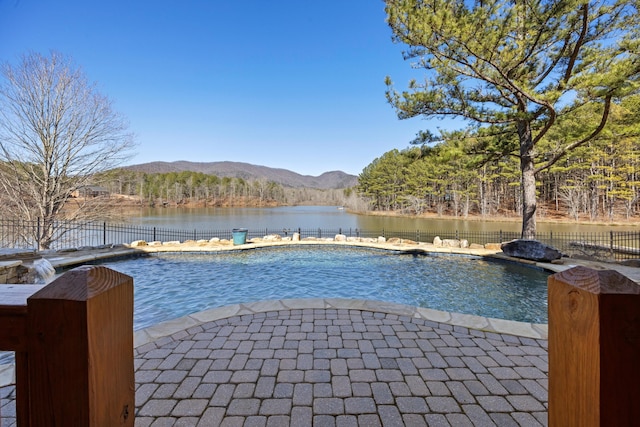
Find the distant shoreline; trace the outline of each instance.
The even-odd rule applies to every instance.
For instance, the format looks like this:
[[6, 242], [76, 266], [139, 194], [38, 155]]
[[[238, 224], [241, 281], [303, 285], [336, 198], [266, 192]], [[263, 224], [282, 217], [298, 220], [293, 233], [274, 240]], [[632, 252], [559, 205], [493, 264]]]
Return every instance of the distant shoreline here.
[[[269, 208], [285, 206], [319, 206], [315, 203], [290, 205], [267, 201], [247, 200], [217, 200], [216, 203], [200, 201], [196, 202], [172, 203], [161, 204], [157, 202], [154, 207], [143, 203], [137, 198], [117, 195], [119, 200], [116, 204], [121, 210], [122, 215], [127, 211], [147, 208], [170, 209], [190, 209], [211, 207], [212, 208]], [[482, 216], [475, 214], [471, 214], [466, 217], [432, 213], [425, 213], [417, 215], [394, 211], [360, 211], [344, 207], [346, 211], [354, 215], [389, 217], [395, 217], [449, 221], [453, 220], [481, 222], [498, 222], [521, 223], [521, 217], [514, 215], [504, 215]], [[612, 221], [600, 220], [593, 221], [586, 219], [581, 219], [577, 221], [564, 217], [558, 213], [550, 217], [537, 218], [537, 223], [615, 226], [635, 227], [640, 228], [640, 219], [634, 218], [628, 220], [619, 218]]]
[[[467, 221], [490, 222], [507, 222], [520, 223], [522, 218], [514, 215], [508, 216], [482, 216], [474, 214], [466, 217], [449, 215], [440, 215], [433, 213], [426, 213], [418, 215], [408, 214], [395, 211], [370, 211], [362, 212], [347, 210], [351, 213], [361, 215], [414, 218], [417, 219], [423, 219], [444, 220], [449, 221], [454, 220]], [[577, 221], [570, 219], [557, 216], [553, 218], [537, 218], [537, 223], [560, 224], [573, 224], [592, 225], [615, 226], [627, 226], [640, 227], [640, 218], [635, 218], [627, 220], [621, 219], [617, 219], [613, 221], [598, 220], [594, 221], [583, 219]]]

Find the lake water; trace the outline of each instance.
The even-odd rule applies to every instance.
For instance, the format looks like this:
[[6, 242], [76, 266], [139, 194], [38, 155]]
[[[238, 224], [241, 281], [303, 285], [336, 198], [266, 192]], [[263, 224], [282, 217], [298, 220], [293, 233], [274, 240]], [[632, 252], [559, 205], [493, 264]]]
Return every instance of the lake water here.
[[[130, 223], [163, 228], [194, 230], [229, 230], [234, 228], [290, 230], [305, 229], [355, 229], [371, 231], [410, 231], [414, 230], [479, 232], [506, 231], [519, 232], [521, 228], [520, 221], [472, 221], [460, 219], [414, 218], [361, 215], [353, 214], [334, 206], [295, 206], [293, 207], [258, 208], [199, 208], [187, 209], [165, 208], [147, 208], [128, 214]], [[600, 233], [614, 229], [618, 231], [625, 229], [637, 230], [637, 227], [564, 223], [547, 223], [538, 221], [538, 232], [560, 232]]]

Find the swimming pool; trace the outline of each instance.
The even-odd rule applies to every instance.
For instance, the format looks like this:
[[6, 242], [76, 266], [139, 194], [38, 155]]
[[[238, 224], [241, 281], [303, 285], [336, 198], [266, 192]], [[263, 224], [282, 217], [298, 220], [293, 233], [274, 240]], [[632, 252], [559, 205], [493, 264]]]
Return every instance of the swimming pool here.
[[227, 252], [203, 253], [159, 253], [150, 256], [102, 263], [107, 266], [134, 277], [134, 326], [136, 330], [167, 320], [208, 309], [227, 305], [273, 299], [306, 298], [347, 298], [380, 300], [446, 311], [534, 323], [547, 323], [547, 272], [515, 263], [494, 261], [472, 256], [442, 254], [414, 255], [375, 249], [333, 246], [290, 246]]

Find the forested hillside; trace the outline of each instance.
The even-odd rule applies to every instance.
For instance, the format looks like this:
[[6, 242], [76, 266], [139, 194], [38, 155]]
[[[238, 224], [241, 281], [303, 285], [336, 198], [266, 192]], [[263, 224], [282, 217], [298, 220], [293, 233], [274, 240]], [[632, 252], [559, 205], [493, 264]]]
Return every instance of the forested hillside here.
[[[516, 155], [517, 146], [512, 135], [495, 132], [490, 127], [466, 131], [444, 134], [442, 140], [436, 143], [389, 151], [369, 164], [359, 176], [358, 194], [367, 199], [372, 210], [388, 211], [392, 210], [415, 214], [430, 212], [463, 217], [470, 215], [490, 216], [520, 215], [522, 207], [519, 161]], [[640, 99], [636, 96], [612, 108], [610, 123], [598, 138], [572, 151], [552, 166], [537, 173], [538, 217], [562, 216], [577, 220], [600, 220], [627, 219], [640, 216]], [[582, 125], [595, 117], [584, 110], [574, 122], [561, 124], [550, 136], [540, 143], [536, 155], [543, 159], [552, 156], [555, 148], [571, 133], [579, 135]]]
[[248, 180], [241, 178], [224, 177], [191, 171], [160, 173], [152, 173], [138, 172], [127, 169], [115, 169], [96, 177], [95, 183], [105, 187], [110, 193], [128, 196], [132, 202], [150, 206], [182, 205], [203, 206], [269, 206], [307, 204], [330, 205], [345, 205], [350, 198], [356, 197], [351, 189], [323, 189], [287, 187], [264, 178]]
[[152, 162], [124, 167], [123, 169], [138, 172], [150, 173], [189, 172], [198, 172], [208, 175], [214, 175], [220, 178], [240, 178], [246, 181], [265, 180], [288, 187], [299, 188], [332, 189], [348, 188], [356, 185], [357, 177], [341, 171], [334, 171], [326, 172], [318, 176], [302, 175], [287, 169], [269, 167], [240, 162], [221, 161], [217, 162], [201, 162], [175, 161], [173, 162]]

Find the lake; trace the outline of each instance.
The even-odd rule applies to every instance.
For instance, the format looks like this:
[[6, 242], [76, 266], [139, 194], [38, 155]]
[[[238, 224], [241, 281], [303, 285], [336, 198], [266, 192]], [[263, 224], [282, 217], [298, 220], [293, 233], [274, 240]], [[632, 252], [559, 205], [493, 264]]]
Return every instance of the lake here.
[[[504, 231], [520, 232], [521, 225], [519, 221], [486, 221], [455, 219], [421, 218], [392, 217], [354, 214], [334, 206], [290, 206], [286, 207], [260, 208], [144, 208], [134, 212], [128, 212], [129, 221], [134, 224], [164, 228], [192, 230], [229, 230], [235, 228], [247, 228], [251, 230], [267, 229], [272, 230], [323, 229], [364, 230], [409, 231], [413, 230], [481, 232]], [[618, 232], [628, 228], [637, 232], [637, 227], [629, 226], [622, 226], [542, 222], [538, 221], [538, 231], [560, 233], [601, 233], [614, 229]]]

